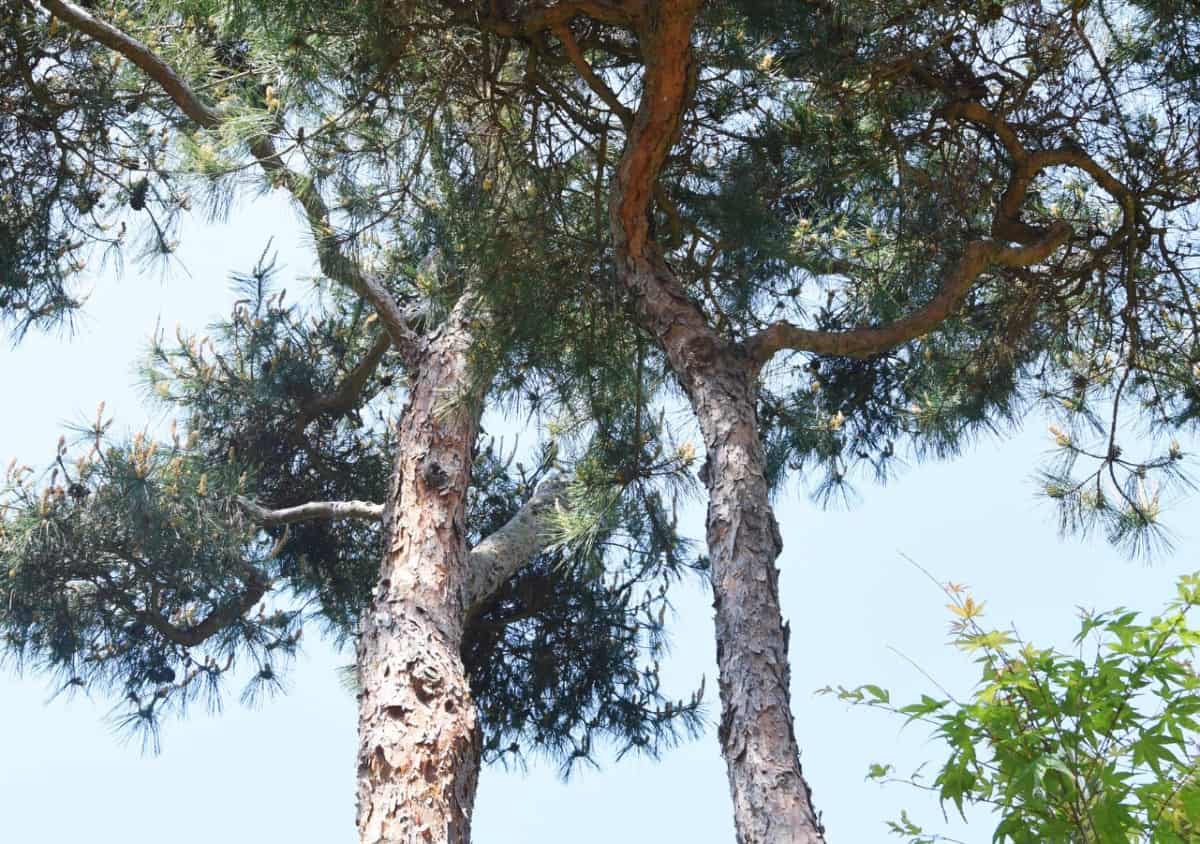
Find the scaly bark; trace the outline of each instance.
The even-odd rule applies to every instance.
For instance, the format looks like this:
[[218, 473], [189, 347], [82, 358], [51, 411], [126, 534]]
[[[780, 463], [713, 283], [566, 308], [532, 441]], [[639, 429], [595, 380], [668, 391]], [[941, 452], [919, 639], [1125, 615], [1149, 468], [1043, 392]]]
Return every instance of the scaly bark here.
[[[336, 392], [315, 398], [296, 418], [297, 437], [315, 416], [353, 406], [363, 387], [390, 347], [401, 356], [410, 375], [409, 401], [398, 423], [397, 452], [388, 499], [382, 507], [384, 545], [379, 584], [362, 622], [358, 647], [360, 735], [358, 782], [360, 840], [366, 844], [425, 842], [464, 844], [469, 841], [471, 815], [479, 771], [481, 744], [476, 714], [460, 654], [467, 611], [501, 585], [500, 573], [514, 573], [526, 560], [512, 555], [539, 553], [547, 544], [533, 517], [546, 511], [548, 491], [476, 557], [466, 548], [465, 501], [487, 379], [471, 372], [470, 350], [486, 320], [472, 294], [462, 296], [446, 323], [420, 337], [412, 325], [429, 317], [424, 308], [406, 310], [393, 298], [384, 279], [367, 271], [340, 245], [329, 209], [310, 179], [288, 167], [268, 134], [250, 137], [246, 145], [262, 171], [291, 194], [313, 233], [320, 270], [371, 305], [385, 332]], [[43, 0], [41, 6], [88, 38], [125, 57], [155, 83], [197, 127], [218, 128], [226, 118], [150, 47], [70, 0]], [[316, 518], [379, 518], [380, 508], [368, 502], [316, 502], [272, 511], [241, 499], [242, 510], [265, 526]], [[171, 628], [170, 634], [185, 643], [211, 634], [217, 621], [249, 609], [265, 593], [266, 583], [251, 580], [244, 600], [194, 628]], [[544, 17], [548, 26], [568, 10], [551, 8]]]
[[713, 577], [716, 636], [722, 713], [719, 736], [730, 779], [739, 843], [823, 842], [823, 829], [812, 805], [810, 789], [803, 777], [791, 712], [788, 630], [782, 618], [776, 561], [783, 545], [771, 506], [754, 404], [755, 371], [736, 357], [691, 374], [689, 390], [706, 444], [709, 503], [706, 525]]
[[378, 589], [363, 622], [358, 648], [359, 686], [358, 822], [361, 844], [467, 843], [480, 763], [481, 743], [476, 713], [460, 653], [464, 629], [463, 587], [467, 569], [465, 506], [482, 397], [462, 394], [465, 386], [480, 381], [469, 373], [471, 334], [462, 303], [450, 319], [423, 340], [419, 364], [413, 371], [409, 400], [398, 426], [397, 456], [384, 517], [384, 550]]
[[694, 409], [707, 446], [706, 480], [710, 501], [707, 517], [707, 539], [713, 570], [722, 718], [720, 736], [732, 794], [738, 841], [742, 844], [820, 844], [824, 839], [801, 769], [791, 715], [786, 629], [781, 616], [775, 561], [782, 545], [770, 505], [755, 411], [756, 364], [743, 350], [718, 335], [687, 296], [650, 235], [648, 211], [658, 175], [677, 134], [691, 84], [691, 23], [697, 8], [696, 0], [666, 0], [653, 5], [639, 25], [639, 40], [646, 65], [642, 97], [614, 181], [609, 213], [619, 276], [634, 295], [640, 323], [656, 337]]
[[704, 437], [707, 458], [703, 475], [709, 497], [705, 534], [712, 564], [718, 668], [722, 713], [719, 736], [730, 782], [738, 844], [821, 844], [825, 839], [800, 762], [791, 712], [788, 631], [781, 614], [776, 561], [783, 546], [771, 506], [755, 407], [757, 367], [739, 348], [717, 336], [690, 302], [662, 293], [674, 280], [659, 259], [638, 260], [628, 257], [621, 262], [623, 279], [635, 289], [648, 291], [638, 312], [643, 324], [661, 339], [668, 361], [689, 398]]

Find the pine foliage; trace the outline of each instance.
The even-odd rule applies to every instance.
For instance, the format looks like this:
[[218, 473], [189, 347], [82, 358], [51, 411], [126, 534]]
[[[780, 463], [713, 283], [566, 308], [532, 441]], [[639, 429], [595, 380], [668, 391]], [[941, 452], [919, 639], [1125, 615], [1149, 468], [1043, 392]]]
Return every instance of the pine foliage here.
[[[279, 173], [247, 166], [247, 148], [268, 134], [331, 215], [313, 233], [323, 260], [317, 279], [283, 287], [268, 246], [257, 266], [233, 279], [239, 298], [231, 314], [200, 336], [159, 330], [141, 368], [148, 396], [178, 418], [178, 435], [116, 439], [102, 414], [73, 447], [64, 443], [49, 476], [14, 466], [3, 498], [4, 644], [17, 663], [53, 673], [64, 687], [111, 692], [118, 726], [137, 729], [155, 747], [162, 717], [199, 698], [218, 707], [230, 679], [242, 684], [245, 702], [282, 688], [288, 660], [310, 626], [350, 640], [379, 574], [379, 527], [368, 520], [312, 521], [263, 528], [251, 522], [243, 500], [279, 509], [312, 501], [385, 499], [395, 444], [392, 423], [404, 403], [408, 364], [388, 343], [371, 307], [328, 275], [339, 252], [384, 280], [419, 332], [432, 332], [469, 285], [497, 318], [480, 325], [473, 377], [495, 379], [488, 399], [551, 427], [563, 448], [545, 443], [528, 470], [488, 438], [478, 448], [467, 522], [474, 543], [505, 523], [558, 461], [578, 474], [559, 544], [533, 561], [471, 620], [464, 655], [483, 721], [487, 757], [509, 759], [540, 752], [569, 768], [605, 747], [654, 753], [699, 728], [700, 696], [677, 701], [659, 686], [657, 660], [665, 652], [666, 586], [696, 565], [670, 514], [686, 466], [656, 441], [665, 433], [635, 396], [651, 389], [643, 349], [611, 296], [599, 248], [578, 248], [572, 228], [586, 207], [585, 236], [596, 241], [591, 194], [579, 195], [577, 163], [527, 161], [502, 143], [510, 106], [453, 69], [455, 53], [478, 45], [404, 28], [368, 27], [358, 12], [296, 4], [265, 20], [255, 8], [196, 2], [97, 11], [149, 45], [214, 102], [223, 119], [217, 127], [190, 127], [144, 78], [138, 101], [108, 123], [156, 154], [114, 165], [114, 217], [89, 229], [93, 242], [109, 227], [149, 230], [152, 252], [167, 253], [172, 222], [192, 211], [226, 215], [254, 190], [286, 187]], [[89, 135], [61, 154], [105, 157], [101, 138]], [[41, 38], [47, 21], [30, 14], [24, 38]], [[400, 55], [392, 38], [419, 39]], [[633, 458], [623, 448], [633, 437], [640, 456]]]
[[[197, 124], [137, 67], [29, 4], [5, 8], [0, 64], [0, 314], [20, 333], [70, 314], [84, 260], [170, 257], [184, 214], [226, 215], [259, 192], [285, 191], [296, 201], [318, 257], [316, 292], [308, 301], [277, 286], [268, 256], [241, 280], [244, 301], [206, 337], [156, 336], [145, 366], [146, 387], [180, 416], [179, 438], [112, 440], [103, 417], [42, 476], [13, 467], [6, 485], [0, 554], [8, 581], [0, 621], [9, 653], [59, 674], [64, 684], [114, 688], [137, 723], [210, 688], [237, 663], [269, 689], [309, 620], [350, 637], [376, 576], [377, 527], [359, 520], [254, 529], [237, 497], [278, 508], [314, 500], [383, 499], [407, 373], [347, 267], [369, 273], [427, 335], [468, 289], [493, 318], [480, 323], [473, 372], [491, 407], [506, 408], [551, 433], [528, 471], [485, 440], [479, 446], [469, 530], [476, 541], [512, 514], [557, 459], [577, 474], [560, 546], [519, 574], [474, 621], [467, 654], [493, 757], [533, 747], [565, 760], [589, 758], [599, 737], [652, 752], [696, 724], [698, 699], [667, 703], [656, 678], [668, 584], [695, 564], [673, 530], [673, 500], [686, 493], [698, 451], [660, 412], [674, 394], [653, 339], [631, 329], [631, 295], [615, 283], [606, 203], [641, 81], [638, 46], [630, 30], [581, 15], [553, 32], [510, 38], [500, 26], [535, 4], [151, 1], [89, 7], [169, 63], [210, 111]], [[1196, 311], [1200, 15], [1191, 1], [954, 2], [728, 0], [705, 5], [695, 31], [695, 90], [654, 199], [653, 232], [685, 290], [722, 335], [744, 342], [779, 320], [826, 333], [889, 325], [934, 301], [955, 264], [980, 243], [1029, 244], [1070, 223], [1067, 242], [1030, 267], [986, 267], [954, 312], [934, 329], [869, 356], [788, 353], [767, 364], [759, 383], [759, 419], [773, 483], [802, 475], [823, 502], [846, 498], [856, 473], [887, 479], [903, 457], [946, 457], [1037, 412], [1052, 417], [1056, 454], [1042, 481], [1067, 530], [1098, 529], [1136, 554], [1157, 547], [1163, 495], [1185, 479], [1182, 437], [1200, 420], [1200, 319]], [[1051, 161], [1018, 179], [1021, 160]]]

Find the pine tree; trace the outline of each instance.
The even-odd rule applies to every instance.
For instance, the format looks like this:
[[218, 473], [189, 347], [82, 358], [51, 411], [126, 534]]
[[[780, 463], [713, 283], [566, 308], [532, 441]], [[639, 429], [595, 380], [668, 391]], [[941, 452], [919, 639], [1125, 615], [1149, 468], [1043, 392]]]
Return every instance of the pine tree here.
[[[788, 700], [788, 632], [780, 614], [775, 563], [781, 543], [770, 505], [771, 490], [793, 471], [810, 475], [819, 501], [841, 500], [859, 471], [885, 479], [907, 448], [918, 458], [952, 455], [978, 435], [1018, 423], [1034, 409], [1062, 418], [1050, 428], [1060, 455], [1045, 471], [1044, 493], [1060, 506], [1064, 530], [1099, 529], [1134, 553], [1152, 551], [1163, 539], [1158, 504], [1165, 485], [1182, 480], [1182, 448], [1172, 435], [1196, 420], [1200, 328], [1195, 309], [1200, 60], [1200, 11], [1194, 2], [793, 3], [764, 0], [478, 4], [446, 1], [448, 21], [503, 39], [523, 51], [529, 85], [540, 94], [528, 120], [595, 162], [597, 208], [607, 205], [614, 274], [639, 325], [685, 392], [703, 434], [723, 718], [719, 734], [728, 767], [740, 842], [823, 841], [823, 830], [802, 774]], [[1122, 425], [1134, 419], [1155, 434], [1139, 444]]]
[[[118, 699], [117, 721], [157, 747], [161, 719], [199, 699], [217, 705], [229, 678], [245, 676], [245, 702], [276, 690], [306, 628], [316, 625], [354, 642], [360, 718], [359, 824], [362, 841], [467, 841], [480, 761], [540, 752], [569, 766], [592, 758], [598, 744], [653, 754], [699, 725], [700, 696], [669, 700], [657, 680], [669, 584], [696, 564], [674, 529], [672, 507], [688, 462], [662, 441], [663, 428], [635, 398], [656, 390], [629, 327], [596, 275], [595, 256], [544, 238], [550, 214], [572, 215], [571, 166], [536, 167], [496, 143], [511, 109], [496, 93], [455, 70], [455, 55], [473, 46], [415, 24], [380, 28], [338, 6], [281, 8], [269, 21], [218, 2], [87, 9], [67, 2], [6, 9], [0, 72], [6, 102], [0, 171], [8, 190], [1, 309], [19, 335], [68, 317], [78, 305], [70, 291], [86, 255], [120, 259], [135, 236], [150, 259], [171, 254], [179, 218], [193, 209], [233, 215], [251, 191], [286, 191], [310, 231], [317, 260], [316, 299], [300, 304], [281, 287], [268, 248], [256, 268], [235, 278], [242, 298], [207, 337], [156, 335], [143, 369], [147, 388], [179, 417], [169, 436], [116, 439], [103, 407], [72, 441], [63, 436], [47, 473], [11, 464], [0, 497], [1, 642], [9, 659], [56, 675], [63, 688], [107, 689]], [[513, 399], [558, 424], [557, 433], [521, 463], [480, 431], [485, 406]], [[632, 471], [613, 472], [614, 454]], [[543, 202], [556, 189], [561, 208]]]
[[[425, 148], [429, 103], [450, 103], [466, 146], [485, 133], [504, 166], [451, 180], [526, 208], [484, 237], [466, 205], [446, 201], [444, 219], [468, 229], [457, 260], [488, 267], [519, 265], [509, 250], [552, 244], [547, 253], [575, 268], [603, 325], [562, 320], [562, 339], [600, 341], [542, 370], [554, 393], [575, 388], [604, 436], [592, 454], [595, 475], [622, 483], [654, 475], [664, 453], [644, 411], [669, 372], [683, 389], [702, 432], [723, 715], [720, 730], [741, 842], [821, 841], [824, 834], [801, 771], [788, 697], [788, 635], [780, 613], [775, 562], [781, 547], [769, 495], [793, 471], [812, 477], [818, 500], [843, 499], [856, 472], [886, 478], [902, 455], [944, 456], [1039, 409], [1061, 416], [1052, 431], [1060, 458], [1045, 471], [1045, 494], [1060, 505], [1065, 529], [1099, 528], [1134, 552], [1151, 551], [1161, 535], [1158, 504], [1165, 483], [1180, 480], [1183, 452], [1171, 435], [1197, 419], [1200, 322], [1194, 308], [1199, 42], [1195, 2], [792, 3], [773, 0], [565, 0], [552, 4], [417, 0], [352, 6], [295, 2], [265, 12], [248, 4], [173, 4], [160, 18], [212, 41], [206, 17], [219, 12], [267, 45], [222, 47], [228, 102], [216, 121], [168, 77], [158, 76], [175, 101], [158, 119], [193, 122], [193, 170], [220, 176], [224, 151], [240, 141], [305, 209], [319, 244], [328, 244], [315, 196], [337, 193], [340, 213], [374, 220], [381, 194], [360, 187]], [[23, 249], [8, 305], [23, 327], [71, 303], [62, 276], [87, 168], [70, 171], [48, 214], [33, 200], [9, 238]], [[322, 272], [366, 297], [390, 331], [396, 321], [371, 286], [356, 288], [339, 251], [322, 248]], [[266, 126], [316, 165], [296, 182], [257, 141]], [[120, 118], [80, 89], [77, 133]], [[128, 202], [156, 209], [158, 179], [123, 178]], [[356, 103], [350, 125], [324, 132], [302, 114], [341, 114], [330, 102]], [[262, 54], [279, 58], [255, 73], [286, 84], [246, 86], [237, 62]], [[404, 91], [383, 127], [359, 120], [365, 104]], [[189, 79], [202, 77], [194, 56], [167, 38], [165, 57]], [[496, 365], [496, 383], [541, 402], [541, 388]], [[1130, 416], [1162, 436], [1138, 454], [1123, 424]], [[635, 374], [630, 385], [596, 368], [610, 358], [606, 338]], [[34, 175], [60, 170], [26, 165], [43, 151], [19, 148], [9, 169]], [[524, 281], [483, 285], [493, 328], [495, 290], [528, 291]], [[100, 74], [87, 91], [145, 79], [127, 68], [115, 80]], [[70, 3], [45, 2], [62, 20], [82, 20]], [[80, 31], [111, 48], [111, 34], [87, 24]], [[631, 313], [641, 336], [611, 325]], [[92, 128], [92, 146], [113, 143], [107, 131]]]

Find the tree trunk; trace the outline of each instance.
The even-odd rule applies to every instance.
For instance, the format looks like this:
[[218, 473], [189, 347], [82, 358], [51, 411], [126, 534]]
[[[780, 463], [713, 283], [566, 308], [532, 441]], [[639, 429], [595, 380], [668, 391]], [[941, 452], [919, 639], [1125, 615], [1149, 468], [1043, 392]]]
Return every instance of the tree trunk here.
[[359, 691], [358, 822], [361, 844], [466, 844], [470, 837], [470, 823], [480, 764], [481, 743], [476, 713], [460, 654], [464, 623], [463, 588], [467, 562], [465, 504], [480, 410], [478, 396], [462, 394], [474, 382], [468, 371], [469, 332], [464, 321], [453, 318], [426, 339], [398, 428], [397, 456], [384, 516], [384, 550], [379, 584], [369, 612], [363, 618], [358, 648]]
[[802, 774], [790, 705], [789, 632], [781, 615], [776, 560], [783, 545], [771, 506], [754, 404], [754, 377], [746, 366], [732, 367], [722, 360], [691, 377], [693, 401], [706, 444], [706, 484], [709, 495], [706, 529], [713, 579], [717, 654], [722, 712], [719, 736], [729, 775], [739, 844], [792, 844], [823, 841], [823, 830], [811, 804], [811, 792]]
[[719, 736], [731, 789], [738, 844], [824, 844], [824, 831], [812, 805], [811, 791], [802, 774], [790, 705], [788, 631], [781, 614], [776, 562], [783, 545], [771, 506], [756, 412], [757, 370], [741, 348], [716, 335], [695, 305], [678, 294], [680, 287], [664, 261], [653, 256], [638, 260], [628, 256], [619, 263], [624, 282], [639, 293], [639, 318], [658, 337], [670, 366], [687, 394], [705, 440], [706, 462], [703, 477], [709, 496], [706, 537], [711, 562], [722, 717]]
[[717, 648], [722, 711], [720, 738], [730, 781], [739, 844], [824, 844], [823, 830], [813, 808], [810, 791], [802, 775], [790, 707], [787, 633], [781, 615], [775, 562], [782, 544], [770, 505], [756, 415], [757, 368], [742, 347], [715, 331], [680, 283], [654, 239], [650, 224], [652, 197], [688, 104], [692, 84], [691, 23], [700, 6], [698, 0], [660, 0], [639, 23], [638, 36], [645, 67], [642, 93], [611, 188], [610, 219], [618, 277], [633, 296], [639, 322], [657, 341], [689, 399], [707, 444], [706, 481], [710, 497], [706, 528], [715, 595]]

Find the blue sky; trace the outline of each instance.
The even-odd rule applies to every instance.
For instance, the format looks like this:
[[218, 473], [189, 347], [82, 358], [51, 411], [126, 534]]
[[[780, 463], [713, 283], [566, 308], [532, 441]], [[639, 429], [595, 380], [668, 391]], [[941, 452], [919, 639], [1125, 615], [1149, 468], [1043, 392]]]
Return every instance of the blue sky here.
[[[937, 828], [941, 815], [928, 796], [863, 781], [869, 763], [887, 761], [909, 770], [936, 753], [920, 730], [812, 693], [825, 684], [879, 683], [904, 701], [932, 688], [910, 660], [953, 692], [968, 691], [977, 667], [945, 644], [948, 615], [938, 589], [900, 556], [906, 553], [940, 579], [967, 583], [995, 625], [1013, 624], [1028, 641], [1066, 645], [1075, 628], [1076, 607], [1155, 609], [1168, 599], [1176, 576], [1199, 568], [1200, 505], [1194, 497], [1174, 502], [1166, 514], [1177, 551], [1148, 565], [1126, 560], [1102, 543], [1057, 539], [1051, 509], [1036, 499], [1031, 474], [1052, 444], [1043, 422], [1035, 419], [1008, 441], [985, 441], [959, 460], [913, 467], [887, 487], [860, 485], [861, 501], [851, 510], [821, 511], [793, 488], [775, 505], [786, 545], [780, 562], [783, 607], [792, 627], [792, 695], [805, 768], [833, 842], [886, 841], [883, 821], [907, 806], [915, 820]], [[312, 635], [289, 679], [289, 693], [251, 711], [231, 699], [218, 716], [197, 711], [165, 726], [162, 755], [150, 758], [113, 736], [104, 718], [111, 702], [101, 698], [49, 699], [52, 690], [40, 677], [0, 669], [0, 841], [111, 844], [289, 841], [353, 844], [354, 699], [338, 685], [335, 667], [351, 660]], [[128, 430], [162, 424], [136, 387], [134, 364], [156, 322], [199, 330], [231, 304], [227, 273], [249, 268], [273, 236], [289, 291], [299, 294], [314, 263], [288, 206], [269, 196], [224, 224], [186, 227], [178, 262], [165, 274], [103, 270], [74, 337], [31, 335], [17, 349], [0, 348], [0, 461], [15, 457], [38, 467], [50, 457], [63, 423], [91, 418], [101, 399]], [[527, 771], [486, 770], [480, 786], [474, 833], [479, 844], [688, 840], [700, 844], [733, 842], [729, 796], [713, 729], [655, 762], [629, 758], [561, 780], [553, 764], [534, 762]], [[663, 669], [666, 682], [683, 696], [707, 673], [710, 721], [717, 716], [711, 597], [697, 581], [677, 589], [672, 656]], [[684, 531], [702, 538], [703, 501], [696, 500], [681, 514]], [[982, 823], [954, 833], [968, 842], [989, 842], [992, 828]], [[520, 420], [496, 421], [488, 429], [515, 431]]]

